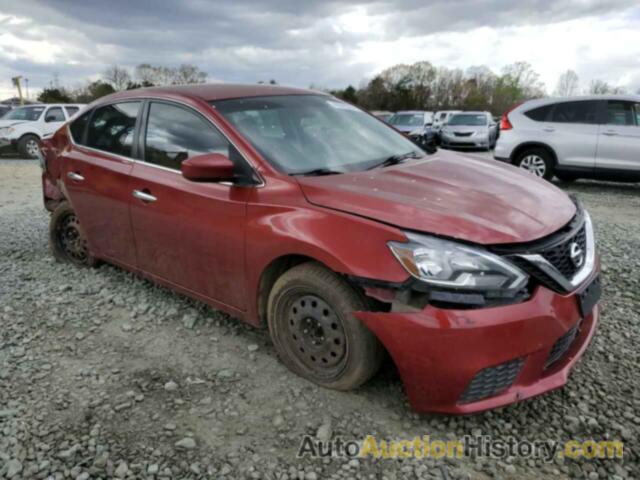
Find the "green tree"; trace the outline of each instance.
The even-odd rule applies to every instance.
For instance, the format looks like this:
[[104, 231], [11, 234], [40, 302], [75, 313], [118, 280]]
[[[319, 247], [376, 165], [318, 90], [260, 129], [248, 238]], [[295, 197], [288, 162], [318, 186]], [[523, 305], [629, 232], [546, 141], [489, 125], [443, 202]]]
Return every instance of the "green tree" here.
[[63, 88], [59, 87], [50, 87], [46, 88], [38, 95], [37, 100], [43, 103], [69, 103], [73, 101], [69, 93]]

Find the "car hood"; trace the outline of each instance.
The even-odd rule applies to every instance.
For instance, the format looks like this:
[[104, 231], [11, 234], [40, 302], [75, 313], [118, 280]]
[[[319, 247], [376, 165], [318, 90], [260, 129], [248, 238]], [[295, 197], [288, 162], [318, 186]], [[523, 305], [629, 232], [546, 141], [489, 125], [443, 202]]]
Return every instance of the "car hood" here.
[[0, 128], [15, 126], [24, 123], [26, 123], [26, 121], [20, 120], [1, 120], [0, 118]]
[[491, 160], [482, 160], [444, 151], [438, 152], [422, 160], [410, 160], [404, 164], [362, 172], [316, 177], [297, 177], [306, 198], [312, 204], [358, 215], [410, 230], [424, 232], [482, 244], [498, 244], [527, 242], [549, 235], [567, 224], [576, 213], [576, 206], [565, 193], [550, 183], [512, 166]]

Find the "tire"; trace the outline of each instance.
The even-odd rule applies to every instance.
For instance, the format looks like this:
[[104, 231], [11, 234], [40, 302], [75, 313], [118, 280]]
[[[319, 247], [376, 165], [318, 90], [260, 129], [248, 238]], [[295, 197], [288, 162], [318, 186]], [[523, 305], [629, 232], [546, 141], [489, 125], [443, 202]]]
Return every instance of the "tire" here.
[[17, 145], [18, 152], [22, 158], [26, 158], [33, 159], [38, 158], [37, 151], [39, 148], [40, 143], [40, 139], [35, 135], [31, 134], [27, 134], [20, 138]]
[[548, 151], [542, 148], [532, 148], [524, 151], [516, 158], [515, 165], [541, 178], [549, 180], [554, 176], [554, 163]]
[[61, 202], [54, 211], [50, 219], [49, 238], [51, 250], [54, 257], [59, 261], [65, 263], [70, 263], [84, 267], [91, 267], [95, 266], [97, 262], [94, 256], [90, 254], [84, 233], [76, 216], [75, 212], [67, 202]]
[[366, 298], [355, 290], [341, 277], [317, 263], [309, 262], [297, 266], [285, 272], [275, 283], [269, 295], [268, 308], [268, 324], [271, 337], [280, 358], [287, 367], [297, 374], [323, 387], [344, 391], [355, 389], [371, 378], [378, 370], [384, 357], [384, 349], [373, 333], [354, 316], [352, 312], [371, 308]]

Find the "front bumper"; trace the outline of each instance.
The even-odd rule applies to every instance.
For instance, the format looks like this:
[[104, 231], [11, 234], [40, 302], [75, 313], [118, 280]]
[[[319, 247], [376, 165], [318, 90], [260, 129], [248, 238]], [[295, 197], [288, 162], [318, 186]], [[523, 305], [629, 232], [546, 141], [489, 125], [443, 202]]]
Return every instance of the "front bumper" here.
[[445, 147], [458, 148], [488, 148], [490, 145], [490, 140], [486, 137], [472, 138], [474, 137], [453, 137], [446, 135], [441, 134], [440, 139], [441, 145]]
[[[413, 409], [419, 412], [436, 412], [467, 414], [500, 407], [559, 388], [567, 383], [569, 372], [587, 348], [598, 323], [598, 305], [584, 319], [580, 318], [576, 292], [564, 296], [542, 287], [537, 287], [531, 298], [524, 303], [480, 309], [463, 310], [441, 309], [429, 305], [421, 311], [408, 313], [380, 312], [356, 312], [356, 316], [376, 334], [393, 358], [402, 378], [409, 401]], [[472, 381], [480, 371], [515, 361], [521, 365], [511, 384], [492, 396], [469, 402], [462, 399]], [[559, 359], [550, 365], [546, 366], [558, 342], [579, 324], [577, 333]], [[595, 270], [585, 284], [598, 275]]]

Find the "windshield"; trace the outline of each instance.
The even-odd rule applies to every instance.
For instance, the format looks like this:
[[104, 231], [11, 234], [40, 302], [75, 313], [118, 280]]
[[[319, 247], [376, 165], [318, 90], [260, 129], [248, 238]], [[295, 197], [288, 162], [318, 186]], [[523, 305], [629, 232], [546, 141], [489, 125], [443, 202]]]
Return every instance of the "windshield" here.
[[366, 170], [392, 156], [415, 152], [424, 156], [423, 151], [400, 134], [380, 121], [349, 104], [328, 96], [320, 95], [286, 95], [215, 101], [211, 104], [247, 138], [266, 160], [284, 173], [297, 174], [321, 169], [342, 172]]
[[423, 113], [416, 113], [414, 114], [396, 114], [391, 117], [389, 121], [391, 125], [416, 126], [422, 126], [425, 119]]
[[470, 126], [483, 126], [487, 125], [487, 116], [484, 114], [459, 114], [451, 117], [448, 123], [449, 125]]
[[45, 108], [44, 106], [35, 106], [33, 107], [22, 107], [12, 110], [6, 114], [3, 118], [3, 120], [16, 120], [33, 121], [37, 121]]

